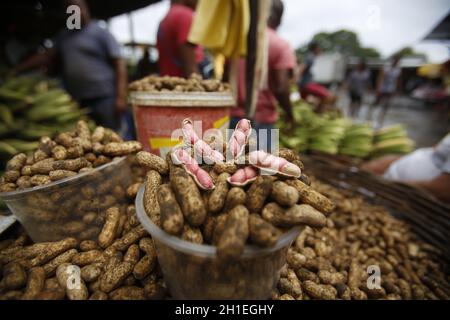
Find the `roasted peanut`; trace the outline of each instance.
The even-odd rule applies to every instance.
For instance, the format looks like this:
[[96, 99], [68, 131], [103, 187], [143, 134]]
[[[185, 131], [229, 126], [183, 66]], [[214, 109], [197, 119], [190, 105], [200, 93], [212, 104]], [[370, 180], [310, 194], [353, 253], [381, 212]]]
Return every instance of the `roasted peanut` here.
[[108, 156], [112, 156], [115, 157], [119, 156], [123, 156], [138, 152], [142, 150], [142, 146], [139, 142], [135, 141], [128, 141], [126, 142], [113, 142], [106, 144], [103, 150], [103, 153]]
[[295, 188], [288, 185], [284, 182], [280, 181], [276, 181], [273, 183], [273, 187], [272, 191], [271, 196], [279, 205], [283, 206], [290, 207], [297, 203], [299, 199], [299, 195], [296, 189]]
[[30, 300], [35, 299], [37, 295], [41, 292], [44, 287], [46, 273], [43, 267], [37, 267], [36, 268], [32, 268], [29, 273], [28, 279], [25, 291], [21, 298], [23, 300]]
[[136, 153], [136, 160], [138, 164], [142, 166], [148, 170], [154, 170], [158, 172], [159, 174], [164, 175], [168, 173], [169, 172], [169, 168], [167, 162], [162, 158], [148, 152], [143, 151]]
[[120, 210], [116, 207], [110, 207], [106, 212], [106, 220], [101, 232], [100, 233], [98, 239], [98, 243], [100, 247], [105, 248], [112, 244], [116, 236], [118, 229], [120, 217]]
[[238, 258], [242, 255], [246, 241], [248, 237], [249, 233], [248, 219], [249, 213], [246, 207], [239, 205], [231, 210], [228, 214], [226, 219], [224, 228], [217, 243], [217, 254], [220, 259], [229, 260], [234, 260]]
[[267, 198], [270, 194], [272, 190], [272, 179], [267, 176], [259, 176], [252, 184], [247, 192], [246, 205], [248, 209], [252, 212], [257, 213], [261, 212], [262, 209]]
[[263, 219], [262, 219], [260, 215], [256, 214], [251, 214], [249, 217], [249, 235], [251, 242], [252, 242], [262, 247], [270, 247], [274, 245], [278, 240], [281, 235], [281, 231]]
[[146, 181], [144, 195], [144, 207], [147, 214], [157, 225], [159, 225], [160, 211], [159, 205], [157, 199], [158, 189], [162, 182], [160, 174], [156, 171], [151, 170], [147, 173], [146, 177]]
[[160, 217], [161, 225], [162, 229], [168, 233], [173, 235], [177, 235], [181, 233], [183, 229], [184, 221], [183, 214], [174, 194], [169, 184], [164, 184], [159, 187], [158, 190], [157, 198], [160, 209]]
[[207, 208], [210, 213], [216, 213], [220, 212], [223, 208], [225, 204], [229, 188], [227, 180], [230, 176], [228, 173], [224, 172], [218, 178], [215, 185], [215, 189], [211, 191], [210, 195], [209, 195]]
[[6, 165], [6, 170], [9, 171], [21, 171], [21, 170], [25, 165], [27, 160], [27, 156], [23, 153], [20, 153], [16, 155], [9, 160]]
[[327, 198], [299, 180], [291, 179], [286, 181], [287, 184], [293, 187], [298, 191], [301, 201], [306, 204], [310, 205], [319, 211], [324, 213], [329, 214], [334, 210], [334, 204]]
[[70, 300], [87, 300], [88, 296], [88, 290], [83, 280], [78, 276], [76, 274], [79, 269], [77, 266], [68, 263], [64, 263], [57, 268], [56, 273], [59, 285], [65, 289], [66, 295]]
[[268, 203], [264, 208], [262, 215], [264, 219], [277, 226], [284, 227], [290, 227], [296, 225], [302, 225], [304, 224], [313, 227], [322, 227], [326, 225], [326, 218], [323, 214], [316, 210], [312, 207], [304, 204], [300, 205], [295, 205], [290, 208], [286, 210], [282, 208], [275, 203]]
[[170, 172], [170, 177], [171, 185], [186, 220], [193, 226], [200, 226], [206, 218], [206, 208], [197, 185], [189, 174], [181, 168], [173, 167]]

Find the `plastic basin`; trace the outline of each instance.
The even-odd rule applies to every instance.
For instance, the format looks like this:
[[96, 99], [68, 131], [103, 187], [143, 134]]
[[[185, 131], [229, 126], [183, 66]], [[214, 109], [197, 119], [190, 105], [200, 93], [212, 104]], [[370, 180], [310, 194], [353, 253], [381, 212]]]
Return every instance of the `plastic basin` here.
[[285, 264], [287, 251], [292, 243], [303, 229], [302, 227], [296, 227], [283, 234], [274, 247], [270, 248], [259, 248], [251, 245], [246, 246], [241, 259], [232, 263], [223, 263], [218, 261], [216, 254], [216, 247], [209, 245], [201, 245], [188, 242], [167, 233], [154, 224], [145, 212], [143, 204], [144, 185], [142, 186], [136, 198], [136, 211], [139, 220], [152, 237], [156, 248], [159, 262], [171, 295], [176, 299], [265, 299], [269, 298], [279, 279], [280, 268]]
[[1, 197], [11, 211], [21, 223], [34, 242], [57, 241], [67, 237], [73, 237], [80, 240], [96, 239], [104, 223], [105, 211], [112, 206], [119, 206], [126, 203], [126, 187], [131, 184], [131, 172], [129, 163], [125, 156], [114, 160], [89, 172], [82, 173], [75, 176], [56, 181], [46, 185], [5, 193], [0, 193]]

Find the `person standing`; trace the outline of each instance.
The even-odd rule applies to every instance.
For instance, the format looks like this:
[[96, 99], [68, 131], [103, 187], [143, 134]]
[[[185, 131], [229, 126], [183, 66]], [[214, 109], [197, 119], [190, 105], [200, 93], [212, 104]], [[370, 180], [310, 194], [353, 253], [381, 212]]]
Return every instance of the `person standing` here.
[[75, 100], [82, 106], [90, 109], [90, 117], [99, 125], [118, 130], [120, 126], [120, 117], [127, 109], [126, 99], [127, 77], [125, 63], [122, 58], [119, 45], [112, 35], [105, 29], [99, 26], [98, 21], [92, 20], [85, 0], [71, 0], [66, 2], [67, 5], [77, 5], [80, 9], [81, 29], [70, 30], [66, 29], [61, 31], [55, 38], [55, 46], [42, 54], [37, 54], [15, 67], [15, 72], [21, 72], [41, 66], [57, 62], [61, 74], [64, 87]]
[[[290, 99], [290, 88], [293, 78], [296, 61], [295, 54], [288, 42], [281, 38], [276, 32], [281, 23], [284, 9], [284, 6], [281, 0], [273, 0], [267, 28], [268, 46], [268, 87], [262, 90], [258, 93], [256, 109], [253, 126], [259, 136], [258, 143], [259, 148], [270, 152], [272, 148], [272, 137], [271, 133], [275, 123], [278, 119], [278, 113], [277, 108], [278, 104], [282, 107], [286, 115], [285, 120], [289, 126], [293, 122], [292, 107]], [[231, 112], [230, 129], [234, 129], [238, 121], [245, 117], [245, 101], [246, 97], [245, 86], [245, 60], [241, 59], [239, 63], [238, 96], [237, 108], [232, 108]]]
[[143, 50], [143, 54], [136, 67], [136, 71], [134, 77], [135, 80], [138, 80], [147, 76], [154, 74], [158, 74], [159, 72], [158, 68], [158, 64], [154, 61], [151, 60], [150, 50], [152, 50], [148, 47], [144, 47]]
[[316, 112], [321, 114], [324, 110], [326, 105], [332, 104], [335, 102], [336, 98], [327, 88], [313, 81], [313, 77], [312, 70], [316, 58], [321, 52], [321, 48], [317, 42], [311, 42], [308, 47], [308, 50], [305, 55], [303, 63], [299, 66], [299, 80], [297, 84], [302, 99], [307, 101], [308, 97], [312, 96], [318, 99], [318, 102], [316, 106]]
[[348, 85], [350, 101], [350, 116], [355, 119], [358, 118], [359, 112], [361, 107], [362, 99], [369, 86], [370, 82], [370, 72], [366, 66], [365, 61], [361, 60], [356, 67], [350, 74], [347, 81]]
[[321, 49], [318, 43], [315, 42], [311, 42], [308, 47], [308, 50], [304, 56], [303, 63], [299, 65], [300, 79], [298, 85], [301, 91], [305, 90], [307, 85], [313, 82], [312, 68], [314, 64], [316, 57], [321, 53]]
[[[377, 84], [377, 94], [375, 102], [371, 109], [375, 106], [380, 106], [381, 110], [379, 114], [378, 121], [378, 126], [382, 126], [386, 114], [390, 106], [392, 97], [396, 93], [400, 86], [401, 78], [401, 69], [398, 65], [401, 57], [396, 55], [393, 59], [391, 64], [383, 68], [380, 73], [378, 77]], [[372, 117], [371, 112], [369, 112], [369, 117]]]
[[159, 67], [161, 76], [167, 76], [188, 77], [193, 73], [199, 73], [199, 69], [198, 65], [203, 61], [204, 57], [203, 51], [200, 46], [188, 42], [188, 38], [198, 0], [172, 0], [170, 9], [165, 17], [160, 23], [157, 35], [157, 46], [159, 54]]

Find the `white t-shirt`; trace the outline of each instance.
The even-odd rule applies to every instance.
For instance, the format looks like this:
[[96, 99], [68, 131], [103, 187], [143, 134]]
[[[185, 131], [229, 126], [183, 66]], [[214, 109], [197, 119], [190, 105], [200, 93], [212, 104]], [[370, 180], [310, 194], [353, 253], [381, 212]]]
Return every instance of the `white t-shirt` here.
[[412, 153], [401, 158], [390, 165], [389, 169], [385, 172], [384, 177], [389, 180], [400, 181], [424, 181], [431, 180], [444, 173], [450, 173], [450, 133], [434, 148], [422, 148], [417, 150]]
[[432, 159], [434, 163], [441, 171], [446, 173], [450, 173], [450, 132], [447, 136], [442, 139], [439, 144], [435, 147]]

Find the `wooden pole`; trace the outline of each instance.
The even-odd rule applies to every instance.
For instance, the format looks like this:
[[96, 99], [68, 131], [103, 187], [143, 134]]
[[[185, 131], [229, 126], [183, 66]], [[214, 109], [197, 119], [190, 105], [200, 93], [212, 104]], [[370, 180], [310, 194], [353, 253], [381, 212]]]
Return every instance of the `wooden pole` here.
[[258, 31], [259, 9], [259, 0], [248, 0], [250, 9], [250, 25], [247, 40], [246, 74], [246, 96], [245, 109], [247, 118], [253, 118], [252, 110], [253, 99], [254, 95], [252, 94], [254, 89], [255, 73], [257, 54], [257, 35]]

